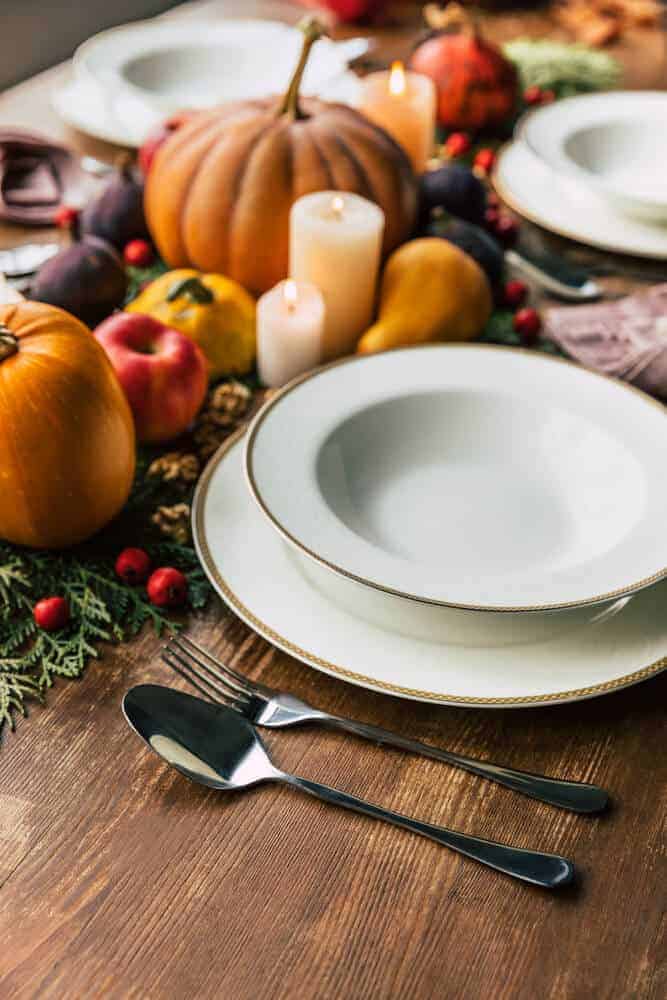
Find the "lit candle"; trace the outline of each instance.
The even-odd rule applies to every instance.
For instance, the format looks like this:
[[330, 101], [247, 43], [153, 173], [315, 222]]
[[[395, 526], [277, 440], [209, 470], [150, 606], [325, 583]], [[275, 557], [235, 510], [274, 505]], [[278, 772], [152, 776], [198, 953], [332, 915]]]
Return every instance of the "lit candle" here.
[[280, 283], [260, 298], [257, 304], [257, 360], [259, 376], [264, 385], [271, 387], [282, 386], [293, 378], [315, 367], [322, 361], [325, 308], [323, 296], [313, 284], [288, 280]]
[[416, 172], [423, 172], [427, 161], [432, 156], [435, 136], [436, 93], [433, 81], [425, 75], [411, 72], [406, 73], [401, 62], [393, 62], [391, 70], [370, 74], [361, 81], [360, 96], [357, 104], [358, 110], [387, 131], [406, 151]]
[[326, 307], [324, 339], [324, 360], [330, 360], [353, 351], [361, 334], [371, 322], [373, 317], [384, 227], [384, 212], [376, 204], [356, 194], [326, 191], [306, 195], [297, 200], [291, 208], [289, 255], [290, 276], [296, 280], [310, 282], [318, 287], [323, 295]]

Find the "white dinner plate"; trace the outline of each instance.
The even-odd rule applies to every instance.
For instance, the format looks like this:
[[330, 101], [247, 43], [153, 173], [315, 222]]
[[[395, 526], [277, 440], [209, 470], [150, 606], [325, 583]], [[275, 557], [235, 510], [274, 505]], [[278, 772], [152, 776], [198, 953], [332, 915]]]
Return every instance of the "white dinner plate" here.
[[296, 380], [270, 398], [253, 422], [247, 441], [247, 475], [251, 490], [266, 517], [300, 553], [344, 578], [390, 595], [477, 612], [543, 612], [591, 605], [632, 593], [667, 575], [667, 409], [641, 391], [572, 363], [534, 351], [461, 343], [429, 345], [343, 359]]
[[[60, 117], [68, 124], [83, 133], [112, 144], [133, 148], [140, 147], [149, 132], [165, 118], [165, 111], [140, 99], [136, 94], [122, 89], [113, 95], [81, 78], [74, 77], [52, 93], [51, 98], [52, 105]], [[359, 79], [351, 70], [320, 89], [316, 95], [325, 100], [353, 104], [357, 98], [359, 87]]]
[[193, 503], [193, 528], [198, 555], [216, 591], [241, 619], [270, 642], [314, 668], [360, 686], [416, 700], [462, 706], [515, 707], [562, 703], [598, 696], [654, 676], [667, 666], [667, 581], [642, 591], [615, 617], [545, 642], [513, 647], [448, 646], [385, 632], [330, 603], [305, 580], [290, 550], [258, 510], [245, 485], [243, 438], [238, 434], [227, 441], [214, 456], [201, 477]]
[[556, 174], [566, 173], [594, 190], [621, 211], [653, 223], [667, 221], [667, 92], [611, 92], [579, 95], [528, 112], [517, 125], [514, 136], [523, 142]]
[[667, 259], [667, 227], [648, 223], [625, 215], [618, 211], [604, 198], [567, 175], [557, 175], [536, 157], [524, 142], [516, 141], [504, 147], [498, 156], [493, 174], [493, 183], [500, 197], [515, 211], [530, 221], [557, 234], [603, 250], [662, 260]]

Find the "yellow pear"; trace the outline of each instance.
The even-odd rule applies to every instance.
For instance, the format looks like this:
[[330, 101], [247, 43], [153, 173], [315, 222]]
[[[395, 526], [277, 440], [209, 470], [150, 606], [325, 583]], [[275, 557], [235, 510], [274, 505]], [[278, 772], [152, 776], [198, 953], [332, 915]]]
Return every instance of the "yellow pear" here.
[[416, 239], [402, 245], [388, 259], [382, 279], [378, 320], [359, 339], [357, 353], [371, 353], [397, 347], [433, 341], [464, 341], [474, 339], [481, 333], [491, 314], [492, 298], [488, 280], [479, 265], [466, 253], [445, 239], [435, 237]]

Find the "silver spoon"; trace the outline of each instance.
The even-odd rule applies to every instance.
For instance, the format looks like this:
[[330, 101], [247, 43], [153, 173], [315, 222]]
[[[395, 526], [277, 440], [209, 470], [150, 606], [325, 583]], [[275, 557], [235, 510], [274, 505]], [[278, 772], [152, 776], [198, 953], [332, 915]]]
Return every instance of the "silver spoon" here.
[[260, 738], [251, 724], [231, 709], [159, 685], [139, 685], [129, 690], [123, 698], [123, 711], [129, 724], [151, 749], [188, 778], [218, 790], [239, 790], [262, 782], [273, 781], [290, 785], [334, 805], [338, 805], [393, 824], [418, 834], [520, 880], [547, 888], [559, 887], [573, 881], [574, 865], [563, 857], [511, 847], [419, 821], [370, 803], [344, 792], [313, 781], [280, 771], [272, 763]]

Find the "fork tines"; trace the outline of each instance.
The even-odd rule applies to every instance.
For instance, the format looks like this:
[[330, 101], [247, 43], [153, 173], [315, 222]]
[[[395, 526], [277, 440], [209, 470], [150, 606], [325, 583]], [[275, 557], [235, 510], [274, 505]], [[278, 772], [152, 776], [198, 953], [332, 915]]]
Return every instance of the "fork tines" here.
[[173, 636], [163, 648], [161, 656], [162, 661], [187, 681], [209, 700], [221, 702], [232, 707], [241, 708], [249, 702], [253, 694], [252, 685], [246, 678], [218, 660], [192, 640], [185, 636]]

